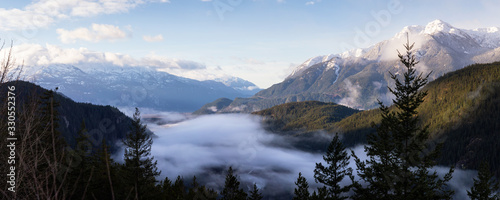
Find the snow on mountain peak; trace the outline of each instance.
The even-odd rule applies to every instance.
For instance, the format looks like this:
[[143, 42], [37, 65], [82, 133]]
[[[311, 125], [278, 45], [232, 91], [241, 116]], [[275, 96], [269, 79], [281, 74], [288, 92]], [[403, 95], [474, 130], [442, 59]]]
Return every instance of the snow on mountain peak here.
[[312, 57], [302, 64], [300, 65], [296, 68], [294, 70], [289, 76], [289, 78], [291, 78], [300, 75], [301, 73], [302, 72], [306, 70], [310, 67], [316, 64], [320, 63], [325, 62], [332, 59], [333, 57], [338, 56], [335, 54], [328, 54], [330, 55], [322, 56]]
[[427, 24], [424, 30], [424, 33], [429, 34], [434, 34], [440, 32], [444, 32], [451, 33], [451, 32], [456, 30], [456, 28], [455, 28], [449, 24], [443, 21], [438, 19], [439, 20], [435, 20]]

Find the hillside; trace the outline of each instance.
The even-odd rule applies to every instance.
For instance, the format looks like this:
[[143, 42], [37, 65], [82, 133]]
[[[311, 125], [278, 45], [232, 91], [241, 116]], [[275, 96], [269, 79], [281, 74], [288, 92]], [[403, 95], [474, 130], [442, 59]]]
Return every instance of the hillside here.
[[267, 109], [252, 113], [255, 114], [260, 115], [265, 117], [266, 121], [274, 130], [289, 131], [304, 129], [311, 131], [325, 129], [329, 128], [329, 124], [337, 122], [355, 113], [359, 112], [359, 110], [354, 109], [333, 103], [327, 103], [315, 101], [307, 101], [303, 102], [294, 102], [280, 105]]
[[[496, 173], [500, 175], [500, 146], [500, 136], [500, 62], [488, 64], [475, 64], [454, 72], [448, 73], [425, 86], [424, 90], [428, 91], [428, 95], [419, 109], [422, 124], [429, 125], [432, 141], [445, 142], [439, 163], [445, 165], [453, 164], [460, 168], [467, 169], [476, 169], [481, 160], [487, 160]], [[329, 132], [338, 132], [344, 134], [344, 142], [350, 146], [364, 142], [366, 133], [375, 132], [371, 124], [377, 124], [380, 120], [378, 108], [353, 114], [337, 122], [328, 122], [320, 120], [317, 116], [311, 116], [307, 123], [300, 127], [293, 127], [297, 129], [304, 128], [312, 130], [322, 127]], [[299, 118], [298, 111], [303, 110], [306, 105], [293, 107], [297, 112], [290, 110], [279, 118]], [[308, 110], [320, 109], [321, 105], [309, 105]], [[331, 117], [337, 113], [330, 113]]]
[[[100, 146], [101, 141], [105, 139], [108, 145], [115, 148], [115, 143], [121, 140], [129, 130], [131, 125], [132, 120], [116, 108], [109, 106], [102, 106], [85, 103], [78, 103], [66, 97], [60, 93], [56, 93], [53, 99], [61, 105], [57, 109], [59, 116], [59, 131], [69, 145], [74, 147], [76, 143], [75, 139], [83, 121], [85, 121], [86, 128], [91, 139], [95, 147]], [[0, 85], [0, 95], [6, 96], [5, 94], [7, 85], [16, 85], [18, 112], [22, 112], [23, 105], [34, 97], [36, 99], [47, 90], [39, 86], [32, 83], [21, 81], [17, 81]], [[3, 105], [4, 98], [0, 102]]]

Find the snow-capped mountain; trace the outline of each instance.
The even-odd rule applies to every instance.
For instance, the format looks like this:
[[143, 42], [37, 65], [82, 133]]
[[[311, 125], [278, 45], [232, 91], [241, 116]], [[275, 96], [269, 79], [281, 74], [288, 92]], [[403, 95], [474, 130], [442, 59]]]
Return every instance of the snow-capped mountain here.
[[92, 65], [88, 63], [77, 65], [56, 64], [45, 66], [25, 66], [23, 69], [23, 79], [31, 81], [47, 89], [53, 89], [58, 87], [58, 91], [78, 102], [85, 102], [104, 105], [135, 107], [145, 107], [165, 111], [191, 112], [205, 104], [222, 97], [231, 98], [251, 96], [250, 92], [256, 90], [246, 90], [242, 88], [257, 88], [254, 84], [244, 80], [235, 78], [241, 85], [232, 85], [213, 80], [201, 81], [180, 77], [164, 72], [157, 71], [155, 68], [143, 67], [127, 67], [103, 65]]
[[431, 72], [430, 81], [448, 72], [456, 70], [475, 63], [486, 63], [500, 61], [500, 28], [495, 27], [487, 28], [481, 28], [469, 30], [457, 28], [440, 20], [435, 20], [424, 26], [416, 25], [405, 27], [391, 38], [364, 49], [353, 49], [343, 53], [312, 57], [297, 67], [283, 82], [276, 84], [269, 88], [261, 91], [251, 98], [245, 99], [238, 99], [220, 112], [230, 112], [238, 110], [249, 112], [263, 109], [283, 103], [295, 101], [314, 100], [334, 102], [360, 109], [369, 109], [377, 106], [377, 99], [387, 103], [391, 102], [392, 96], [386, 88], [393, 83], [388, 72], [399, 73], [404, 71], [398, 62], [397, 51], [403, 52], [403, 46], [409, 37], [410, 42], [415, 42], [414, 52], [420, 62], [416, 67], [419, 72], [426, 73]]

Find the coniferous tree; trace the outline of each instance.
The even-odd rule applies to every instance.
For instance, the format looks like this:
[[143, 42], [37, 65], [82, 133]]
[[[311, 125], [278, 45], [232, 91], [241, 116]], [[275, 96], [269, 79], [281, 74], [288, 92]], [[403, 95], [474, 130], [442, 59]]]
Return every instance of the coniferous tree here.
[[494, 178], [490, 172], [488, 163], [486, 162], [482, 162], [480, 166], [477, 179], [474, 179], [474, 184], [470, 191], [467, 191], [468, 196], [473, 200], [499, 200], [500, 198], [499, 183], [494, 180]]
[[310, 194], [308, 190], [309, 188], [308, 182], [307, 182], [306, 178], [302, 176], [301, 172], [299, 172], [299, 175], [296, 182], [295, 183], [296, 187], [294, 190], [294, 195], [293, 200], [307, 200], [310, 198]]
[[346, 199], [349, 198], [341, 194], [349, 191], [351, 187], [350, 185], [344, 186], [340, 186], [340, 182], [344, 179], [345, 176], [351, 176], [352, 172], [352, 169], [347, 167], [348, 166], [350, 157], [344, 147], [337, 134], [336, 134], [329, 145], [326, 153], [323, 157], [324, 161], [328, 164], [325, 166], [321, 163], [316, 163], [316, 167], [314, 171], [314, 175], [315, 181], [324, 184], [328, 189], [328, 195], [330, 199], [339, 200]]
[[222, 199], [223, 200], [246, 200], [247, 194], [242, 190], [244, 189], [240, 189], [240, 183], [237, 178], [234, 174], [232, 167], [229, 167], [227, 173], [223, 190], [221, 191]]
[[181, 176], [178, 176], [175, 181], [173, 185], [172, 186], [172, 197], [174, 197], [169, 199], [184, 199], [187, 195], [183, 179], [182, 180]]
[[[105, 140], [103, 140], [101, 145], [91, 158], [90, 163], [92, 165], [91, 170], [89, 177], [90, 182], [85, 184], [85, 199], [92, 199], [96, 198], [103, 199], [116, 199], [114, 190], [115, 186], [112, 185], [118, 181], [112, 181], [117, 179], [117, 167], [109, 153], [109, 146], [107, 145]], [[85, 178], [86, 183], [88, 178]]]
[[156, 195], [156, 178], [160, 173], [157, 168], [157, 162], [151, 154], [151, 148], [153, 141], [151, 137], [147, 132], [146, 125], [143, 125], [140, 118], [140, 113], [137, 107], [133, 116], [132, 129], [127, 135], [123, 142], [125, 146], [125, 162], [124, 167], [128, 173], [127, 172], [126, 180], [130, 187], [133, 188], [135, 199], [149, 199]]
[[312, 192], [314, 193], [312, 194], [310, 199], [313, 200], [324, 200], [328, 199], [328, 188], [327, 190], [326, 186], [322, 186], [324, 187], [317, 188], [317, 193], [316, 191]]
[[428, 93], [420, 90], [428, 81], [428, 76], [417, 75], [415, 66], [418, 62], [412, 51], [413, 45], [408, 42], [404, 46], [406, 50], [406, 55], [398, 54], [400, 61], [404, 65], [406, 70], [401, 81], [398, 76], [391, 73], [391, 77], [395, 82], [395, 89], [389, 88], [390, 92], [395, 95], [393, 110], [379, 102], [382, 118], [381, 123], [377, 128], [376, 134], [369, 134], [367, 139], [368, 145], [364, 147], [368, 157], [367, 161], [362, 161], [353, 153], [361, 180], [365, 182], [366, 187], [354, 182], [356, 195], [352, 198], [359, 199], [451, 199], [453, 192], [446, 188], [446, 184], [451, 178], [453, 167], [441, 180], [435, 171], [431, 173], [429, 170], [434, 166], [439, 152], [439, 146], [432, 149], [426, 142], [429, 136], [427, 126], [420, 127], [417, 109]]
[[249, 194], [249, 198], [248, 196], [247, 200], [259, 200], [263, 199], [262, 193], [260, 193], [258, 188], [256, 184], [254, 182], [253, 188]]

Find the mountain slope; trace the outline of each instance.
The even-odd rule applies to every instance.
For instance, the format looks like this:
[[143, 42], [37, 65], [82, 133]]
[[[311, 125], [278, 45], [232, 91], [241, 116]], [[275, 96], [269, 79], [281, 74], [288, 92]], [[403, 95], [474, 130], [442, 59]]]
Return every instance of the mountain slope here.
[[[77, 134], [80, 129], [82, 121], [85, 121], [86, 128], [91, 139], [91, 143], [96, 147], [100, 145], [102, 140], [105, 139], [114, 152], [116, 145], [115, 143], [121, 141], [129, 131], [132, 123], [132, 120], [116, 108], [109, 106], [102, 106], [85, 103], [77, 103], [60, 93], [55, 93], [54, 98], [55, 102], [59, 102], [60, 106], [57, 109], [59, 116], [59, 130], [67, 143], [74, 147], [76, 143]], [[39, 86], [32, 83], [21, 81], [16, 81], [3, 84], [0, 85], [0, 95], [6, 96], [7, 89], [7, 85], [14, 85], [16, 88], [16, 95], [17, 111], [21, 112], [24, 105], [26, 103], [34, 97], [36, 99], [47, 90]], [[5, 99], [0, 99], [0, 103], [4, 104]]]
[[319, 130], [328, 128], [328, 124], [337, 122], [360, 111], [333, 103], [326, 103], [315, 101], [305, 101], [303, 102], [294, 102], [280, 105], [267, 109], [252, 113], [254, 114], [264, 116], [267, 122], [274, 130], [285, 131], [290, 131], [304, 129], [310, 131]]
[[[423, 90], [428, 91], [428, 95], [418, 110], [422, 124], [428, 125], [431, 133], [431, 140], [437, 142], [444, 142], [442, 153], [439, 163], [443, 165], [455, 165], [460, 168], [467, 169], [476, 169], [482, 160], [488, 161], [491, 167], [495, 171], [496, 175], [500, 175], [500, 125], [500, 62], [488, 64], [477, 64], [446, 74], [427, 84]], [[337, 122], [327, 123], [313, 117], [307, 120], [314, 124], [301, 127], [310, 130], [316, 129], [310, 127], [322, 127], [329, 132], [337, 132], [342, 133], [345, 144], [351, 146], [364, 142], [366, 134], [375, 132], [371, 125], [380, 123], [380, 112], [377, 108], [353, 114]], [[290, 111], [280, 118], [293, 118], [294, 111]], [[315, 110], [313, 105], [309, 110]], [[303, 108], [297, 107], [295, 109], [301, 110]]]
[[416, 66], [418, 71], [424, 73], [432, 72], [429, 80], [434, 80], [444, 74], [475, 63], [487, 63], [500, 61], [500, 28], [491, 28], [468, 30], [460, 29], [440, 20], [435, 20], [424, 26], [408, 26], [391, 38], [364, 49], [355, 49], [342, 53], [315, 57], [308, 60], [296, 68], [284, 81], [259, 92], [250, 99], [236, 99], [230, 106], [218, 112], [231, 112], [236, 108], [245, 107], [244, 112], [252, 112], [283, 103], [296, 101], [313, 100], [333, 102], [359, 109], [370, 109], [377, 106], [377, 99], [389, 104], [392, 97], [388, 91], [386, 86], [392, 86], [387, 72], [402, 73], [403, 68], [399, 66], [396, 49], [402, 52], [408, 34], [410, 41], [415, 42], [415, 52], [420, 63]]
[[163, 72], [158, 71], [154, 68], [140, 67], [98, 66], [85, 65], [79, 66], [67, 65], [59, 64], [61, 65], [37, 66], [31, 66], [25, 67], [23, 75], [26, 80], [31, 80], [45, 88], [52, 88], [59, 87], [60, 91], [76, 101], [105, 105], [135, 107], [143, 107], [166, 111], [191, 112], [199, 108], [203, 105], [222, 97], [230, 98], [243, 97], [247, 97], [253, 94], [257, 91], [257, 87], [251, 83], [238, 78], [228, 79], [223, 82], [214, 81], [210, 80], [206, 81], [199, 81], [176, 76]]

